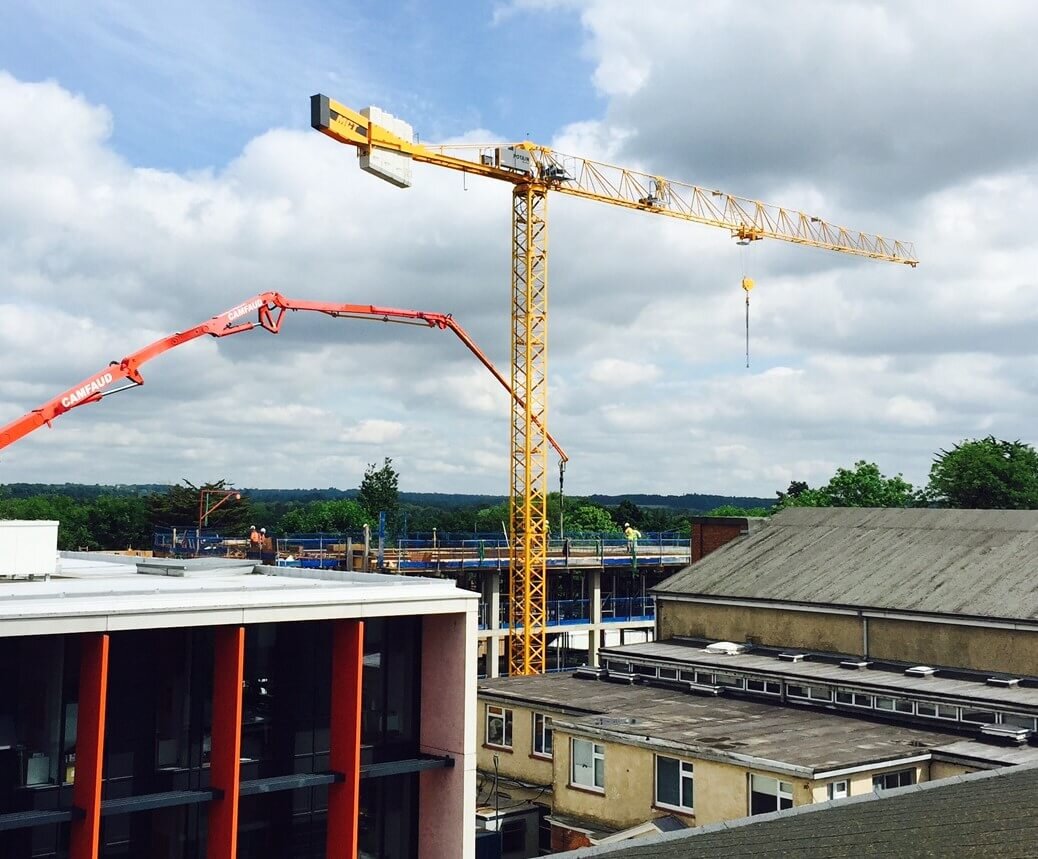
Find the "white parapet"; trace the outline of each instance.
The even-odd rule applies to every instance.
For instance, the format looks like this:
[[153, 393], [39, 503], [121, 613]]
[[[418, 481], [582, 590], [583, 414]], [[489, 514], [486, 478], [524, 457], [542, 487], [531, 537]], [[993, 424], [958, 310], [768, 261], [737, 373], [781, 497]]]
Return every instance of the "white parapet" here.
[[42, 521], [0, 520], [0, 577], [36, 577], [53, 576], [57, 569], [57, 535], [59, 522], [55, 521]]

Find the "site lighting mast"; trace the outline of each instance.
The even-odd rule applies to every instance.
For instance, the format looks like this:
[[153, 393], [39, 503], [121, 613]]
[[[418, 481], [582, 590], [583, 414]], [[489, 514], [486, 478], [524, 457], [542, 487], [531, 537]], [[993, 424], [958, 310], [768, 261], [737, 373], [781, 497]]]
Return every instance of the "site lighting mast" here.
[[[199, 496], [199, 511], [198, 526], [196, 536], [196, 557], [201, 556], [201, 535], [203, 527], [207, 527], [209, 515], [230, 500], [241, 500], [241, 493], [234, 489], [201, 489]], [[219, 500], [214, 503], [210, 502], [213, 496], [219, 496]]]
[[400, 187], [410, 187], [412, 162], [416, 161], [508, 182], [513, 186], [511, 295], [512, 299], [511, 366], [513, 392], [510, 453], [510, 489], [509, 670], [511, 674], [540, 674], [546, 667], [547, 583], [547, 356], [548, 352], [547, 195], [551, 191], [645, 212], [727, 229], [740, 244], [768, 238], [915, 267], [917, 262], [910, 244], [837, 226], [809, 214], [559, 152], [529, 141], [484, 145], [430, 146], [416, 143], [408, 123], [373, 107], [357, 111], [320, 94], [311, 97], [311, 126], [327, 136], [356, 148], [362, 168]]

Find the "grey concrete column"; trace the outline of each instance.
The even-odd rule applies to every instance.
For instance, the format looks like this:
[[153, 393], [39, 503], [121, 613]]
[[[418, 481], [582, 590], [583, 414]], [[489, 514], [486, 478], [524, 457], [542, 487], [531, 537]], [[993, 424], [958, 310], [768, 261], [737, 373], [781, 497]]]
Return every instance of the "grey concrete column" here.
[[502, 650], [502, 639], [499, 633], [500, 598], [501, 576], [500, 571], [493, 570], [484, 572], [483, 585], [483, 597], [486, 608], [486, 622], [490, 635], [487, 640], [487, 677], [492, 678], [499, 677], [499, 667]]
[[591, 611], [591, 629], [589, 633], [588, 664], [597, 667], [602, 631], [601, 569], [592, 569], [589, 573], [589, 599]]

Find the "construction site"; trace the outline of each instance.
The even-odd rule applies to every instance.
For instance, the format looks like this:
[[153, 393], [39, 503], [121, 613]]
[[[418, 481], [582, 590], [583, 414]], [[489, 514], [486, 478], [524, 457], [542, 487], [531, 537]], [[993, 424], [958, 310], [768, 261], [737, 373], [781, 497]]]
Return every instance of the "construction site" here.
[[[752, 275], [743, 248], [773, 247], [836, 258], [833, 270], [885, 269], [884, 290], [910, 292], [919, 262], [912, 242], [841, 225], [814, 211], [777, 205], [651, 172], [652, 146], [629, 168], [530, 141], [427, 143], [407, 119], [376, 106], [349, 106], [322, 92], [309, 97], [309, 134], [341, 172], [362, 170], [358, 196], [393, 187], [389, 219], [413, 206], [405, 190], [451, 173], [510, 207], [510, 233], [477, 239], [508, 263], [508, 282], [488, 285], [507, 344], [507, 366], [463, 324], [473, 296], [457, 295], [457, 311], [327, 301], [327, 272], [311, 273], [282, 290], [246, 288], [229, 309], [205, 309], [168, 295], [189, 328], [120, 344], [121, 356], [36, 405], [40, 383], [25, 384], [22, 414], [0, 425], [0, 471], [41, 438], [70, 437], [118, 393], [120, 409], [147, 411], [168, 382], [179, 399], [200, 382], [163, 375], [159, 368], [215, 341], [220, 349], [305, 348], [316, 328], [369, 322], [402, 338], [436, 337], [443, 362], [468, 359], [508, 408], [480, 409], [507, 439], [500, 528], [488, 514], [466, 531], [418, 531], [369, 506], [363, 524], [319, 530], [217, 524], [245, 493], [228, 483], [187, 484], [188, 517], [149, 527], [149, 545], [76, 545], [53, 517], [0, 518], [0, 859], [335, 857], [373, 859], [530, 859], [538, 856], [923, 855], [931, 842], [940, 855], [1038, 856], [1034, 779], [1038, 766], [1038, 592], [1032, 561], [1038, 514], [1030, 509], [959, 509], [919, 494], [913, 504], [778, 503], [773, 511], [683, 512], [679, 527], [641, 530], [619, 505], [599, 530], [576, 525], [566, 486], [592, 456], [637, 460], [637, 439], [654, 432], [676, 448], [680, 413], [667, 400], [648, 418], [602, 422], [572, 443], [552, 430], [569, 407], [576, 427], [591, 374], [569, 382], [550, 412], [549, 345], [568, 335], [549, 326], [549, 209], [615, 210], [644, 230], [694, 230], [732, 248], [742, 273], [730, 286], [739, 306], [739, 369], [750, 369]], [[328, 460], [301, 444], [271, 451], [261, 435], [320, 421], [297, 387], [278, 386], [280, 367], [269, 380], [247, 380], [254, 412], [241, 412], [241, 443], [256, 462]], [[803, 291], [776, 312], [786, 326], [811, 303], [819, 280], [806, 272]], [[386, 468], [405, 431], [375, 420]], [[464, 488], [465, 469], [448, 461], [438, 473], [438, 492]], [[634, 356], [595, 395], [621, 400]], [[901, 412], [927, 415], [905, 396], [878, 418], [894, 427]], [[726, 469], [750, 471], [736, 443], [716, 454]], [[54, 460], [54, 483], [71, 482], [79, 454]], [[377, 281], [360, 276], [350, 296], [386, 300]], [[403, 258], [426, 239], [401, 228], [393, 243]], [[760, 390], [802, 370], [772, 366], [759, 373]], [[550, 248], [561, 272], [575, 269], [566, 240]], [[209, 465], [215, 446], [184, 439], [192, 457]], [[376, 369], [374, 381], [402, 400], [405, 393]], [[721, 395], [692, 405], [725, 416]], [[1006, 799], [993, 811], [982, 796], [1001, 785]], [[400, 348], [372, 337], [364, 356]], [[293, 204], [270, 219], [291, 232]], [[796, 466], [829, 460], [805, 449]], [[184, 421], [205, 422], [209, 399]], [[602, 246], [628, 237], [618, 233], [593, 237]], [[596, 140], [569, 127], [564, 141]], [[290, 339], [298, 315], [314, 321]], [[553, 274], [552, 300], [569, 286]], [[610, 476], [584, 473], [581, 488]], [[113, 462], [123, 441], [108, 438]], [[767, 479], [789, 480], [778, 464]], [[419, 416], [406, 432], [427, 432]]]

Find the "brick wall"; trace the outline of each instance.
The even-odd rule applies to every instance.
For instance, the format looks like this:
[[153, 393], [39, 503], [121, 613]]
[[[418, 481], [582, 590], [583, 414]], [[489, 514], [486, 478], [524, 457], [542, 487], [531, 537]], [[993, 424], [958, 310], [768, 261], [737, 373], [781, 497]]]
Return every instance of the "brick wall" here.
[[553, 853], [563, 852], [580, 848], [592, 846], [587, 833], [577, 830], [570, 829], [555, 823], [551, 827], [551, 849]]
[[694, 563], [731, 541], [748, 532], [749, 524], [747, 518], [731, 517], [695, 517], [691, 519], [692, 527], [691, 561]]

